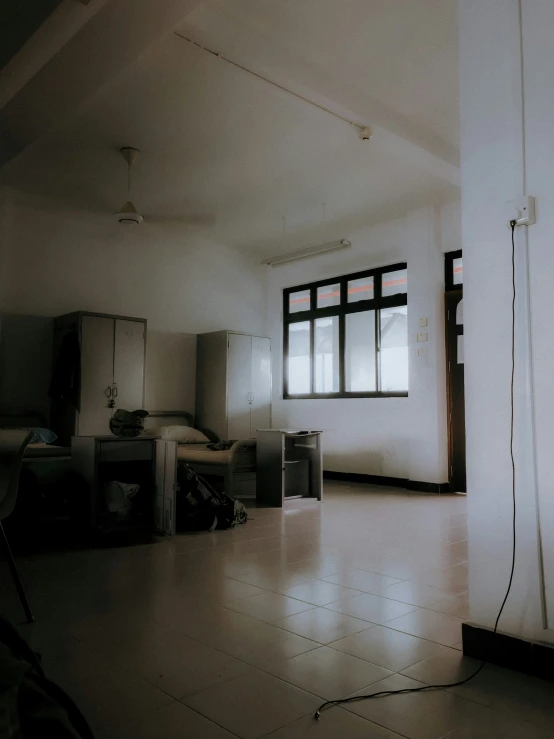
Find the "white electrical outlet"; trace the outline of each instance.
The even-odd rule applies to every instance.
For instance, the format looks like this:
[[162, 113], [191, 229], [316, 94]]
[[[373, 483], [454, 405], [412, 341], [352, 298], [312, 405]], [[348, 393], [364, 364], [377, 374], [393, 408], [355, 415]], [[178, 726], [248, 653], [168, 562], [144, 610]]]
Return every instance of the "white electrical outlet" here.
[[517, 226], [529, 226], [536, 223], [535, 206], [535, 198], [532, 196], [524, 196], [521, 198], [515, 199], [507, 203], [508, 209], [508, 226], [511, 226], [511, 222], [515, 220]]

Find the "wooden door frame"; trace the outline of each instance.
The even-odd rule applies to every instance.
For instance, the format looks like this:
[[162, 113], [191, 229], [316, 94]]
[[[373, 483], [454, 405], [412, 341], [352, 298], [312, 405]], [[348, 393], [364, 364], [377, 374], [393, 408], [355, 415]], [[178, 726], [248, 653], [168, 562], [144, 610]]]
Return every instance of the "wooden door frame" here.
[[[447, 400], [447, 419], [448, 441], [448, 479], [452, 491], [454, 479], [453, 474], [454, 450], [454, 442], [451, 417], [453, 404], [453, 397], [450, 366], [451, 361], [456, 361], [456, 357], [452, 357], [449, 344], [448, 312], [449, 308], [449, 302], [458, 297], [463, 301], [463, 287], [461, 284], [458, 289], [451, 287], [445, 291], [444, 299], [445, 321], [446, 376]], [[464, 395], [464, 404], [465, 402], [465, 393]]]

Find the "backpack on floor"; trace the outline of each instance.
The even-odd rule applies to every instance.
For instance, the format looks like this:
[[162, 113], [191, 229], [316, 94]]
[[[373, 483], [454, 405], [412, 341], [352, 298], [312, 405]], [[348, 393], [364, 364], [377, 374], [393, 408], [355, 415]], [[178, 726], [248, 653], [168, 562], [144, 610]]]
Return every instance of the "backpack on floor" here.
[[190, 466], [185, 463], [180, 463], [178, 469], [178, 481], [179, 489], [176, 509], [177, 527], [186, 530], [204, 530], [227, 529], [246, 522], [247, 518], [247, 513], [243, 504], [233, 499], [225, 492], [221, 493], [217, 492], [206, 479], [194, 472]]

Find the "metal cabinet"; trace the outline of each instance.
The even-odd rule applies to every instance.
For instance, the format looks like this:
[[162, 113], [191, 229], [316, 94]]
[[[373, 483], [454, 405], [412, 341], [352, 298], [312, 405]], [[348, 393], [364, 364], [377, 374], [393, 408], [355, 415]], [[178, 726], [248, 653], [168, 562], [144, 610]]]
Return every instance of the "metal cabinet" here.
[[273, 429], [257, 431], [257, 453], [256, 498], [258, 503], [275, 507], [282, 507], [284, 501], [288, 498], [310, 497], [318, 500], [322, 500], [322, 464], [321, 431], [309, 430]]
[[146, 320], [115, 316], [80, 312], [58, 317], [54, 323], [54, 360], [52, 389], [52, 424], [62, 443], [68, 444], [72, 435], [100, 435], [109, 433], [109, 421], [115, 409], [137, 410], [144, 406]]
[[219, 331], [199, 335], [197, 341], [196, 420], [199, 427], [209, 429], [223, 439], [242, 439], [255, 438], [257, 429], [270, 427], [271, 423], [271, 352], [270, 339], [227, 331]]
[[[79, 492], [83, 497], [84, 524], [94, 538], [103, 537], [113, 537], [135, 531], [144, 533], [155, 532], [171, 535], [175, 534], [175, 503], [177, 486], [176, 471], [177, 442], [159, 440], [152, 436], [142, 436], [134, 438], [107, 436], [75, 436], [72, 440], [72, 468], [78, 479], [83, 485]], [[140, 485], [140, 508], [132, 520], [119, 523], [114, 521], [106, 505], [105, 488], [113, 480]]]

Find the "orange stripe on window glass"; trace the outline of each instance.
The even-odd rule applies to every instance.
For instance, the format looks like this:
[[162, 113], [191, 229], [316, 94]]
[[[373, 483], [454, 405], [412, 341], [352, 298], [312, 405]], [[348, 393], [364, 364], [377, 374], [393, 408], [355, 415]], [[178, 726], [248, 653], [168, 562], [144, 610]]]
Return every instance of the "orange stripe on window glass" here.
[[296, 299], [291, 299], [290, 301], [290, 305], [302, 303], [311, 301], [310, 300], [310, 296]]
[[371, 291], [375, 288], [374, 287], [373, 283], [362, 286], [350, 287], [348, 290], [348, 294], [353, 294], [361, 292]]
[[393, 280], [383, 281], [383, 287], [387, 287], [397, 285], [402, 285], [407, 283], [407, 278], [398, 278], [400, 279]]

